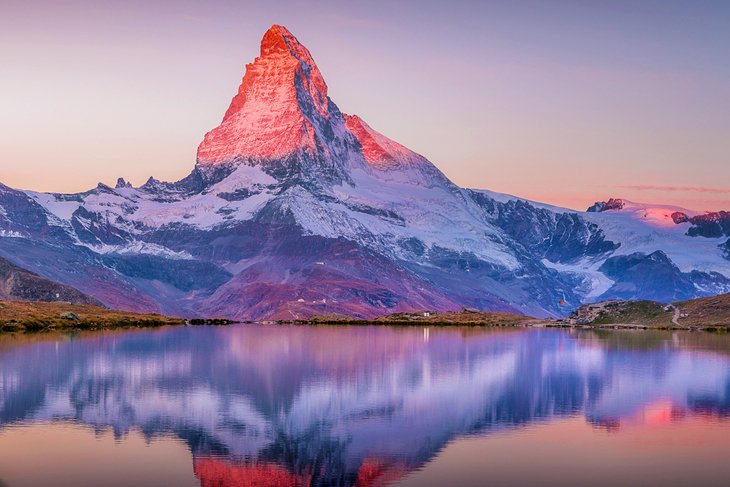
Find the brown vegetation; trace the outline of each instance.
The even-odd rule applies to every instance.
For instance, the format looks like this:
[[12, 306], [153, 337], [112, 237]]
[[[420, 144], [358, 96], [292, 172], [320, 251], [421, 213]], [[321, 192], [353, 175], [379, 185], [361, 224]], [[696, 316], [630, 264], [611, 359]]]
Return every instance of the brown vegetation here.
[[596, 327], [611, 327], [615, 326], [663, 329], [701, 329], [707, 331], [730, 331], [730, 293], [716, 296], [666, 304], [653, 301], [610, 301], [585, 305], [580, 307], [567, 319], [561, 322], [571, 325], [580, 325]]
[[686, 327], [719, 328], [726, 329], [730, 328], [730, 293], [716, 296], [674, 303], [679, 310], [679, 315], [678, 322], [682, 325]]
[[17, 331], [29, 331], [75, 329], [102, 329], [132, 327], [153, 327], [169, 325], [181, 325], [187, 323], [182, 319], [153, 314], [141, 314], [111, 310], [96, 306], [51, 302], [0, 301], [0, 332]]
[[456, 326], [525, 326], [543, 321], [527, 316], [503, 312], [490, 312], [466, 308], [459, 311], [441, 312], [425, 311], [396, 313], [379, 317], [373, 320], [364, 320], [338, 315], [321, 315], [315, 316], [303, 322], [310, 324], [345, 324], [368, 325], [396, 325], [400, 326], [411, 325]]

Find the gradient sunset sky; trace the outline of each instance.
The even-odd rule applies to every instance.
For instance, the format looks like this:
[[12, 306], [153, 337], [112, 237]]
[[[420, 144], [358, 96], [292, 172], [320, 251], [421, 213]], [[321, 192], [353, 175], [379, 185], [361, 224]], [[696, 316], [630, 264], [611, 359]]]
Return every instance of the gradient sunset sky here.
[[601, 1], [371, 1], [365, 2], [273, 0], [258, 2], [239, 1], [77, 0], [64, 1], [2, 0], [0, 7], [0, 154], [0, 182], [15, 188], [60, 192], [83, 191], [101, 182], [112, 184], [121, 176], [139, 185], [152, 175], [166, 181], [185, 177], [194, 166], [197, 144], [221, 119], [249, 62], [257, 55], [261, 36], [272, 23], [284, 24], [310, 49], [329, 86], [330, 96], [344, 112], [361, 116], [375, 129], [425, 155], [459, 185], [493, 190], [578, 209], [615, 195], [637, 201], [673, 204], [700, 210], [730, 209], [730, 1], [609, 0]]

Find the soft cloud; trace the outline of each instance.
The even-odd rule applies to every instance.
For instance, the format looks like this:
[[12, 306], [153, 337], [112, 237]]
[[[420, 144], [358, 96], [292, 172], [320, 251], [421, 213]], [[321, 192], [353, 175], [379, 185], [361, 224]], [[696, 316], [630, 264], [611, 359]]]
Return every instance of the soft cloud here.
[[677, 192], [694, 192], [707, 193], [730, 194], [730, 188], [723, 189], [721, 188], [696, 187], [692, 186], [672, 186], [650, 185], [626, 185], [619, 188], [643, 191], [654, 191]]

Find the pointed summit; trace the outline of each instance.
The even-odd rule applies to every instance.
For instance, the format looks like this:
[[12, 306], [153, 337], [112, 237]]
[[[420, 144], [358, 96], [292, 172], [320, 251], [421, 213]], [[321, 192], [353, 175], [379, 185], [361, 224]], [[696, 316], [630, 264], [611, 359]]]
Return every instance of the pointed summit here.
[[286, 36], [292, 39], [296, 40], [292, 34], [284, 26], [273, 24], [264, 35], [261, 42], [261, 55], [262, 57], [272, 52], [280, 52], [289, 51], [289, 47], [286, 40], [283, 38]]
[[117, 181], [114, 189], [131, 188], [132, 188], [132, 184], [126, 181], [124, 178], [120, 177]]
[[284, 26], [274, 24], [267, 30], [262, 39], [260, 49], [260, 56], [265, 57], [276, 54], [287, 53], [316, 68], [315, 64], [307, 48], [301, 44], [295, 36]]
[[319, 139], [318, 129], [329, 122], [332, 117], [340, 116], [327, 97], [327, 86], [309, 51], [284, 26], [274, 25], [264, 34], [261, 44], [260, 56], [247, 66], [242, 82], [220, 125], [208, 133], [199, 147], [197, 158], [199, 165], [216, 165], [245, 160], [250, 164], [305, 153], [311, 156], [323, 151], [323, 143]]
[[327, 85], [309, 51], [284, 26], [274, 25], [263, 35], [259, 56], [247, 66], [242, 82], [220, 125], [206, 134], [198, 149], [197, 168], [204, 179], [214, 180], [235, 165], [258, 166], [276, 180], [322, 188], [345, 181], [352, 182], [353, 168], [364, 168], [367, 172], [392, 179], [400, 171], [400, 180], [419, 185], [446, 184], [447, 179], [425, 158], [377, 132], [358, 117], [343, 114], [327, 95]]

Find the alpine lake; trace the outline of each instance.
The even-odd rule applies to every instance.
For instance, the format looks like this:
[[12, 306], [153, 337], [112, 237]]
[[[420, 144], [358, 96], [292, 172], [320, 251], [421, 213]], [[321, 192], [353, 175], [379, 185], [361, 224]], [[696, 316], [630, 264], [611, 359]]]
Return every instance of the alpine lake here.
[[4, 487], [40, 486], [487, 486], [727, 486], [730, 481], [730, 334], [675, 331], [403, 326], [308, 326], [242, 324], [227, 326], [187, 326], [71, 333], [0, 334], [0, 484]]

